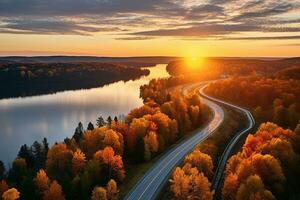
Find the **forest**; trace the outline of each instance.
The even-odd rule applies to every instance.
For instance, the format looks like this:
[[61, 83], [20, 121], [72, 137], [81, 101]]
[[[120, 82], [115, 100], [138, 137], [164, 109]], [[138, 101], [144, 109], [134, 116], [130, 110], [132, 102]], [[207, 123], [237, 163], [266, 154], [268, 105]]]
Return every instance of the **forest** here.
[[300, 138], [300, 124], [298, 124], [295, 130], [285, 129], [271, 122], [261, 124], [255, 134], [249, 134], [241, 149], [241, 151], [234, 155], [228, 160], [225, 173], [224, 185], [222, 189], [222, 195], [224, 199], [235, 199], [239, 200], [250, 199], [265, 199], [269, 200], [280, 199], [297, 199], [299, 196], [299, 179], [300, 175], [299, 171], [300, 161], [300, 150], [299, 146]]
[[1, 161], [0, 174], [1, 178], [0, 189], [0, 194], [5, 200], [12, 199], [41, 199], [46, 200], [55, 199], [59, 200], [68, 199], [118, 199], [119, 186], [123, 184], [124, 179], [127, 174], [126, 170], [128, 166], [137, 166], [156, 157], [181, 138], [187, 136], [190, 131], [205, 123], [209, 114], [209, 110], [201, 101], [200, 97], [197, 93], [184, 97], [178, 92], [160, 92], [167, 91], [167, 87], [174, 86], [181, 83], [179, 79], [163, 79], [153, 80], [141, 87], [141, 96], [144, 100], [144, 105], [129, 112], [124, 119], [108, 117], [105, 121], [101, 115], [97, 120], [97, 124], [89, 123], [85, 131], [81, 122], [79, 123], [72, 138], [67, 138], [63, 141], [57, 143], [50, 147], [46, 138], [41, 142], [35, 141], [32, 146], [23, 145], [16, 158], [7, 170]]
[[[89, 123], [85, 131], [82, 123], [78, 124], [73, 136], [50, 146], [45, 138], [42, 142], [35, 141], [31, 146], [23, 145], [15, 159], [8, 168], [0, 161], [0, 195], [4, 200], [17, 199], [31, 199], [56, 200], [72, 199], [113, 200], [121, 198], [120, 189], [132, 175], [128, 170], [135, 171], [142, 164], [153, 160], [182, 138], [187, 137], [189, 133], [207, 122], [210, 116], [210, 111], [202, 102], [198, 92], [193, 92], [184, 97], [177, 86], [196, 81], [221, 77], [219, 68], [210, 72], [202, 71], [195, 73], [182, 74], [164, 79], [153, 79], [147, 84], [140, 87], [140, 96], [144, 102], [143, 106], [131, 110], [124, 118], [110, 117], [104, 119], [100, 115], [96, 124]], [[216, 195], [225, 200], [282, 199], [284, 200], [294, 196], [299, 197], [298, 187], [300, 174], [297, 167], [300, 166], [300, 126], [299, 121], [300, 101], [299, 67], [295, 66], [277, 68], [269, 77], [257, 71], [252, 68], [244, 74], [244, 69], [238, 70], [233, 65], [232, 76], [212, 83], [204, 91], [211, 96], [251, 109], [257, 123], [254, 133], [249, 135], [228, 161], [225, 172], [224, 183], [219, 195], [211, 190], [211, 183], [218, 160], [232, 136], [244, 126], [243, 117], [231, 110], [225, 108], [226, 117], [224, 122], [214, 134], [194, 149], [172, 173], [167, 190], [167, 199], [196, 199], [211, 200]], [[173, 70], [170, 64], [168, 70]]]
[[[296, 199], [300, 197], [299, 184], [299, 176], [300, 156], [299, 147], [300, 137], [299, 133], [300, 127], [300, 92], [299, 71], [300, 67], [296, 66], [288, 66], [290, 67], [276, 69], [272, 74], [267, 76], [254, 70], [243, 76], [239, 73], [225, 79], [214, 82], [208, 85], [205, 91], [208, 94], [215, 97], [250, 109], [254, 116], [258, 127], [253, 130], [256, 134], [249, 134], [236, 153], [227, 162], [225, 173], [224, 182], [220, 194], [211, 190], [211, 183], [216, 165], [216, 154], [221, 148], [219, 141], [228, 142], [228, 134], [226, 129], [219, 129], [214, 135], [204, 142], [196, 147], [194, 151], [186, 157], [181, 165], [175, 169], [171, 177], [169, 187], [170, 195], [164, 199], [202, 199], [209, 200], [214, 198], [214, 195], [218, 195], [220, 199], [228, 200], [279, 199]], [[231, 118], [227, 123], [242, 123], [241, 119]], [[183, 70], [183, 64], [178, 68]]]
[[258, 123], [269, 121], [274, 122], [283, 127], [294, 129], [299, 122], [300, 116], [300, 79], [282, 79], [278, 77], [270, 78], [272, 77], [249, 76], [244, 77], [235, 77], [215, 82], [211, 84], [207, 87], [206, 92], [211, 95], [239, 105], [251, 108], [255, 118]]
[[269, 60], [245, 58], [206, 58], [191, 64], [197, 66], [189, 66], [191, 65], [186, 59], [176, 60], [170, 62], [167, 67], [168, 72], [172, 75], [175, 76], [185, 75], [190, 76], [197, 78], [197, 76], [205, 76], [205, 77], [213, 75], [220, 77], [221, 76], [225, 77], [231, 75], [246, 75], [253, 74], [265, 75], [269, 76], [279, 71], [287, 68], [296, 67], [300, 67], [300, 58], [293, 58], [279, 59]]
[[[46, 94], [67, 90], [72, 90], [85, 88], [86, 89], [100, 86], [121, 80], [126, 81], [139, 78], [140, 77], [149, 74], [149, 70], [136, 67], [129, 66], [122, 64], [94, 62], [86, 62], [46, 63], [33, 62], [31, 63], [23, 62], [4, 62], [4, 61], [0, 63], [0, 89], [1, 91], [0, 98], [6, 98], [24, 96], [28, 96]], [[134, 63], [138, 65], [143, 63]]]

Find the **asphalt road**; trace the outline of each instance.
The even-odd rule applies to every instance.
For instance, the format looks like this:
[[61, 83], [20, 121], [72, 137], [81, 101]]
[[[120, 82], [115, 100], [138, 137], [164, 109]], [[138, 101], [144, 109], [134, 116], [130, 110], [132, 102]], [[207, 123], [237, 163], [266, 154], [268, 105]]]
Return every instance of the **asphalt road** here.
[[[148, 200], [155, 199], [164, 185], [168, 180], [171, 173], [175, 166], [176, 166], [182, 161], [184, 157], [194, 149], [196, 145], [203, 141], [211, 134], [217, 129], [224, 119], [224, 113], [221, 107], [212, 101], [204, 97], [203, 103], [210, 107], [212, 111], [213, 115], [212, 119], [205, 127], [198, 131], [190, 137], [184, 140], [179, 144], [175, 146], [169, 150], [143, 175], [138, 182], [129, 193], [125, 196], [124, 200]], [[198, 84], [194, 84], [183, 87], [182, 92], [184, 95], [192, 88], [199, 86], [199, 82]]]
[[[223, 152], [221, 157], [218, 163], [212, 182], [212, 189], [215, 191], [219, 191], [222, 181], [227, 161], [232, 154], [236, 143], [255, 126], [255, 121], [251, 113], [251, 112], [246, 109], [229, 103], [209, 96], [204, 93], [203, 91], [207, 85], [203, 87], [202, 87], [200, 91], [200, 93], [202, 97], [226, 106], [242, 113], [246, 116], [248, 122], [246, 127], [238, 133], [234, 135], [234, 136], [228, 144]], [[219, 197], [215, 194], [214, 199], [216, 199]]]

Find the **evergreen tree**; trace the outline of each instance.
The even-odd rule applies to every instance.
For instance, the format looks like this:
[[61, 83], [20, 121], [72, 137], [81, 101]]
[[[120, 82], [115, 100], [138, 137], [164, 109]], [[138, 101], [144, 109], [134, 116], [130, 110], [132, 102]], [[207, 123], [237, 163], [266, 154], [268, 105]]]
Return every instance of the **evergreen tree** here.
[[34, 165], [35, 169], [39, 169], [43, 167], [44, 161], [44, 154], [42, 144], [36, 141], [35, 141], [32, 146], [32, 150], [34, 158]]
[[4, 178], [5, 174], [5, 168], [4, 164], [0, 159], [0, 180], [2, 180]]
[[112, 120], [111, 116], [109, 116], [106, 121], [107, 121], [107, 124], [110, 125], [111, 125], [112, 121]]
[[114, 118], [115, 123], [119, 122], [118, 121], [118, 119], [116, 115]]
[[87, 127], [87, 130], [94, 130], [94, 126], [90, 121]]
[[105, 125], [105, 122], [102, 116], [101, 116], [95, 121], [97, 121], [96, 125], [99, 127], [101, 127]]
[[46, 138], [44, 138], [42, 142], [43, 144], [44, 159], [45, 160], [46, 160], [48, 151], [49, 151], [49, 144]]
[[73, 137], [77, 143], [79, 142], [82, 137], [84, 130], [83, 131], [83, 126], [81, 122], [79, 122], [77, 128], [76, 127], [75, 132], [73, 136]]
[[34, 157], [31, 149], [29, 148], [28, 147], [25, 143], [24, 145], [22, 145], [19, 151], [18, 156], [18, 157], [23, 158], [24, 158], [26, 162], [28, 167], [31, 168], [34, 166]]

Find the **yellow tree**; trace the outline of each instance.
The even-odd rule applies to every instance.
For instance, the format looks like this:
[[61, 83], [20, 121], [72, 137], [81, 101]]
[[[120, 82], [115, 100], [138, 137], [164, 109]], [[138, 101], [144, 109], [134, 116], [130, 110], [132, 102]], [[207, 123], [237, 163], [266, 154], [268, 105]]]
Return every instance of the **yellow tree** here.
[[73, 175], [75, 175], [83, 170], [85, 166], [86, 162], [86, 158], [84, 153], [79, 149], [78, 148], [74, 154], [73, 153], [72, 164], [72, 171]]
[[105, 135], [103, 141], [103, 145], [106, 146], [111, 146], [115, 151], [117, 153], [121, 155], [123, 154], [123, 144], [121, 143], [123, 140], [122, 136], [121, 134], [117, 134], [114, 130], [110, 129], [109, 129], [105, 131]]
[[122, 158], [120, 155], [115, 155], [115, 153], [112, 147], [106, 147], [102, 150], [97, 151], [94, 155], [94, 160], [100, 163], [100, 164], [104, 164], [108, 165], [108, 170], [109, 168], [108, 174], [108, 179], [115, 178], [121, 181], [125, 178], [125, 172], [123, 163]]
[[105, 200], [109, 199], [107, 197], [107, 192], [105, 188], [101, 187], [95, 187], [92, 192], [91, 200]]
[[20, 198], [20, 193], [17, 189], [13, 188], [10, 189], [4, 192], [2, 196], [3, 200], [16, 200]]
[[171, 186], [170, 187], [171, 190], [174, 195], [175, 198], [179, 199], [183, 199], [187, 197], [189, 190], [189, 179], [186, 175], [184, 171], [179, 167], [177, 167], [173, 173], [172, 177], [170, 181]]
[[40, 193], [42, 193], [49, 189], [50, 181], [50, 180], [47, 175], [45, 171], [42, 169], [38, 171], [35, 179], [35, 182]]
[[152, 153], [156, 153], [158, 151], [159, 145], [157, 134], [153, 131], [150, 131], [149, 134], [147, 134], [144, 138], [145, 155], [145, 160], [149, 160], [151, 159], [151, 155]]
[[107, 193], [107, 198], [110, 200], [117, 200], [118, 198], [117, 193], [118, 195], [118, 191], [117, 184], [112, 178], [107, 184], [107, 189], [106, 187]]
[[184, 163], [188, 163], [191, 164], [192, 167], [196, 167], [199, 171], [204, 173], [207, 177], [211, 177], [213, 174], [213, 165], [212, 158], [207, 154], [202, 153], [200, 150], [195, 150], [185, 158]]

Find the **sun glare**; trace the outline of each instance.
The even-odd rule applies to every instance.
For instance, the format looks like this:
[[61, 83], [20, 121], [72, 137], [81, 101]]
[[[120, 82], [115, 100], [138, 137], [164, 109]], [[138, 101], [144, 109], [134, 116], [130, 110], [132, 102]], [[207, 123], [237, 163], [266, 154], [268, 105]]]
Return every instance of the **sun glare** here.
[[187, 67], [193, 70], [201, 68], [204, 61], [204, 58], [198, 57], [187, 57], [185, 58], [185, 62], [187, 66]]

